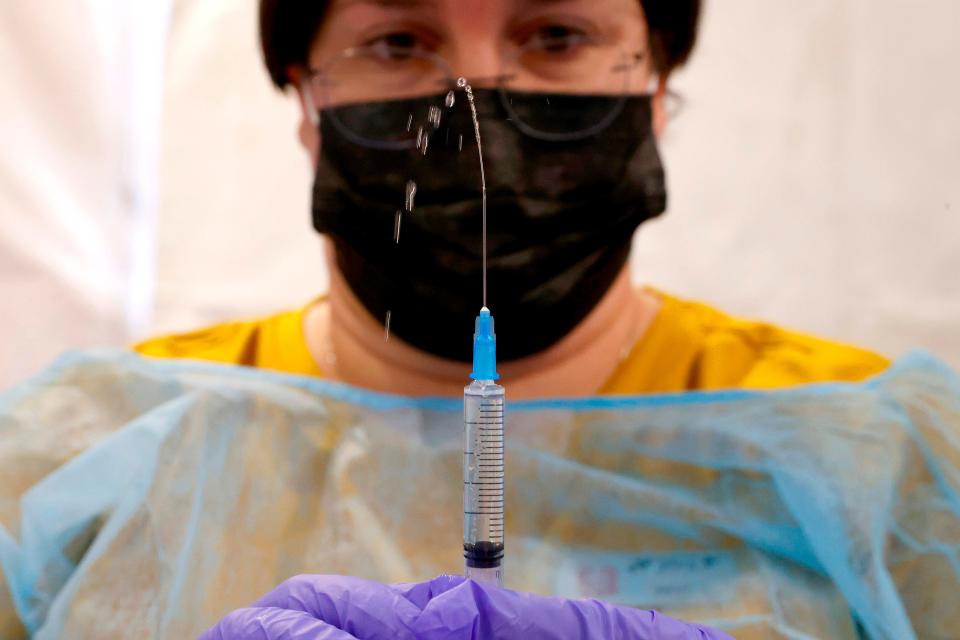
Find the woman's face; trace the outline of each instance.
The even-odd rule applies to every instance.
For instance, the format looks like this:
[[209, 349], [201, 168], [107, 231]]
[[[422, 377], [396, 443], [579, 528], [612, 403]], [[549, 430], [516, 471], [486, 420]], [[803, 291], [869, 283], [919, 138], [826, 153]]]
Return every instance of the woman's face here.
[[[464, 76], [475, 86], [490, 86], [506, 76], [518, 89], [562, 93], [598, 93], [624, 91], [624, 64], [630, 63], [628, 92], [639, 93], [655, 90], [654, 127], [658, 134], [666, 124], [662, 106], [665, 81], [654, 79], [649, 51], [646, 23], [639, 0], [332, 0], [323, 24], [310, 51], [309, 65], [312, 69], [343, 68], [359, 89], [343, 99], [387, 99], [415, 92], [399, 71], [387, 70], [382, 81], [358, 80], [355, 61], [351, 68], [339, 63], [345, 51], [359, 48], [412, 50], [428, 57], [442, 59], [455, 77]], [[308, 101], [301, 92], [302, 113], [300, 139], [316, 163], [320, 142], [311, 107], [325, 102], [314, 84], [302, 82], [306, 70], [293, 68], [288, 71], [295, 84], [311, 94]]]

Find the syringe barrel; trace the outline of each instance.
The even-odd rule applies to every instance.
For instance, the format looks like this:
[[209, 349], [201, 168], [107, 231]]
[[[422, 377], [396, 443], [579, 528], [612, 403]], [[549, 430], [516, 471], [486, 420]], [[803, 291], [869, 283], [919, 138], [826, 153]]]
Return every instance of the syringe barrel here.
[[502, 581], [501, 567], [504, 548], [504, 388], [491, 380], [476, 380], [464, 389], [464, 412], [465, 426], [464, 449], [464, 554], [468, 577], [483, 576], [494, 576], [498, 583]]

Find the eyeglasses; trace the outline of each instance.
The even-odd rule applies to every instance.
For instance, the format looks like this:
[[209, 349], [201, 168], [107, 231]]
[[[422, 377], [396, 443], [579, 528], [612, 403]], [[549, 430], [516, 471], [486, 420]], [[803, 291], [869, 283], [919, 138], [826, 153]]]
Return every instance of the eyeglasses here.
[[[527, 135], [543, 140], [560, 141], [584, 139], [607, 127], [621, 111], [628, 96], [647, 89], [643, 66], [647, 56], [641, 51], [628, 51], [599, 39], [579, 35], [565, 38], [537, 38], [507, 58], [500, 75], [486, 79], [469, 79], [474, 84], [494, 84], [509, 120]], [[384, 101], [399, 101], [436, 95], [441, 105], [452, 100], [446, 95], [456, 89], [456, 81], [448, 63], [438, 55], [414, 49], [379, 44], [346, 49], [320, 68], [311, 70], [304, 92], [313, 107], [320, 106], [338, 129], [359, 143], [380, 148], [402, 148], [416, 145], [416, 136], [410, 132], [410, 113], [398, 108], [395, 122], [370, 122], [339, 116], [351, 105]], [[564, 106], [564, 97], [571, 95], [594, 96], [601, 99], [600, 107], [579, 115]]]

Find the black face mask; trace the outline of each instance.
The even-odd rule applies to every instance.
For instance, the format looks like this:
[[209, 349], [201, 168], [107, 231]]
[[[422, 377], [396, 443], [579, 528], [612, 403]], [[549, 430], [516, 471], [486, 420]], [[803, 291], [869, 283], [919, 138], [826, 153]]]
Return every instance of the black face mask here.
[[[474, 90], [479, 115], [488, 193], [487, 261], [488, 305], [496, 321], [499, 359], [517, 359], [552, 346], [581, 322], [602, 298], [627, 263], [633, 232], [641, 223], [664, 212], [666, 201], [664, 174], [653, 135], [650, 96], [628, 97], [607, 127], [585, 139], [561, 142], [535, 139], [515, 127], [495, 90]], [[322, 147], [313, 194], [314, 229], [333, 238], [338, 266], [351, 289], [368, 311], [383, 322], [390, 311], [390, 333], [431, 354], [462, 361], [470, 360], [474, 321], [482, 304], [482, 230], [479, 163], [468, 106], [459, 98], [454, 109], [444, 109], [440, 126], [422, 122], [430, 138], [426, 156], [418, 149], [377, 149], [357, 142], [349, 123], [396, 122], [398, 113], [425, 116], [431, 106], [444, 106], [444, 95], [433, 97], [353, 105], [321, 112]], [[550, 95], [550, 103], [558, 113], [568, 113], [572, 121], [590, 117], [591, 110], [608, 112], [611, 98], [599, 96]], [[545, 103], [543, 94], [513, 94], [513, 113]], [[417, 186], [413, 212], [404, 209], [408, 181]], [[394, 241], [397, 210], [402, 210], [398, 243]], [[421, 123], [412, 121], [413, 136]]]

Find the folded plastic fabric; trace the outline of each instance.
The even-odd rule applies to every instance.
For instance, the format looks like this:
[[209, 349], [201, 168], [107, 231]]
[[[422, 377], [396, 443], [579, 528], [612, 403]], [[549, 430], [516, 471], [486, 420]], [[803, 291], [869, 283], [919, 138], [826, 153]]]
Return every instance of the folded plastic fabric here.
[[[127, 353], [101, 352], [67, 356], [41, 376], [0, 397], [0, 637], [15, 637], [14, 611], [37, 638], [193, 638], [229, 612], [252, 602], [293, 574], [312, 573], [351, 575], [386, 583], [424, 580], [462, 569], [461, 401], [415, 400], [380, 395], [317, 380], [201, 363], [144, 360]], [[817, 385], [776, 392], [735, 392], [509, 403], [507, 425], [507, 587], [550, 595], [589, 596], [719, 628], [738, 638], [856, 638], [860, 629], [871, 638], [953, 637], [960, 626], [960, 379], [931, 357], [916, 353], [867, 383]]]

